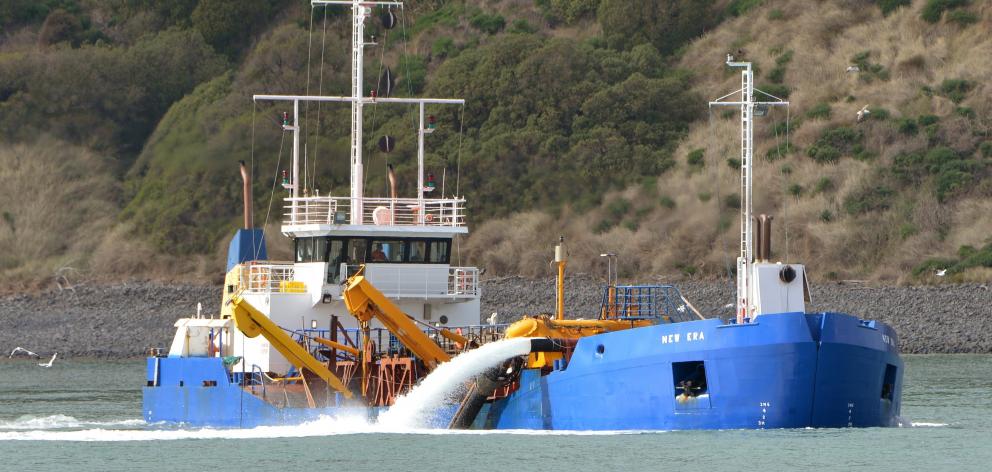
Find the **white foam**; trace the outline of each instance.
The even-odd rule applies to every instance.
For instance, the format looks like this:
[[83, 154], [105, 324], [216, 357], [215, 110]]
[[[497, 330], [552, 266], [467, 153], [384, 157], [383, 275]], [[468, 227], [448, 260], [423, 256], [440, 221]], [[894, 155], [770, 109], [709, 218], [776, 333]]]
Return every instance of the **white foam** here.
[[48, 416], [37, 416], [25, 415], [11, 421], [0, 421], [0, 430], [46, 430], [80, 428], [93, 428], [139, 426], [146, 424], [142, 419], [128, 419], [109, 421], [88, 421], [80, 420], [68, 415], [57, 414]]
[[949, 425], [945, 423], [922, 422], [911, 422], [912, 427], [945, 427]]
[[401, 431], [427, 428], [432, 415], [438, 408], [451, 401], [453, 396], [472, 378], [510, 358], [529, 353], [531, 338], [511, 338], [485, 344], [479, 348], [460, 354], [450, 361], [440, 365], [405, 395], [397, 399], [391, 407], [378, 417], [378, 428], [390, 431]]
[[339, 435], [376, 434], [382, 433], [420, 435], [483, 435], [498, 434], [521, 435], [550, 435], [601, 436], [655, 433], [643, 431], [555, 431], [533, 430], [458, 430], [414, 428], [406, 429], [386, 428], [381, 425], [368, 423], [364, 415], [351, 416], [322, 417], [314, 421], [298, 425], [276, 426], [265, 426], [248, 429], [180, 429], [176, 430], [158, 429], [103, 429], [97, 428], [71, 431], [41, 430], [0, 432], [0, 441], [60, 441], [93, 442], [162, 441], [200, 439], [252, 439], [326, 437]]

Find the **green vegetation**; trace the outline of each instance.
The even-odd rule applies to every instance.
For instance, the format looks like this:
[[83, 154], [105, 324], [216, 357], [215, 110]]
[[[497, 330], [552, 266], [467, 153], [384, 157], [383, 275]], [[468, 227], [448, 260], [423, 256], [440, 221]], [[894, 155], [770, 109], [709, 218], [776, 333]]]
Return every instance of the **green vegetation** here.
[[829, 119], [832, 115], [832, 111], [830, 105], [826, 103], [820, 102], [815, 105], [805, 112], [805, 117], [812, 119]]
[[695, 149], [688, 153], [686, 160], [687, 164], [692, 168], [701, 168], [705, 166], [704, 153], [704, 149]]
[[506, 24], [505, 18], [503, 16], [496, 14], [489, 14], [480, 12], [472, 17], [469, 21], [472, 26], [487, 34], [495, 34], [503, 30]]
[[940, 85], [938, 89], [940, 94], [950, 99], [955, 103], [960, 103], [975, 85], [971, 82], [963, 79], [945, 79]]
[[911, 5], [911, 0], [875, 0], [875, 2], [879, 7], [884, 15], [887, 15], [899, 8], [905, 6]]
[[848, 214], [854, 216], [877, 211], [887, 210], [892, 206], [895, 191], [887, 186], [882, 184], [869, 184], [851, 193], [844, 198], [843, 207]]
[[859, 68], [858, 76], [859, 80], [870, 83], [875, 80], [888, 81], [890, 77], [889, 71], [879, 64], [871, 61], [872, 55], [872, 51], [862, 51], [851, 58], [851, 63], [855, 65]]
[[[409, 2], [401, 27], [385, 32], [374, 17], [368, 23], [379, 44], [367, 57], [366, 86], [371, 88], [385, 66], [395, 75], [395, 94], [466, 98], [466, 107], [429, 106], [438, 128], [427, 140], [426, 164], [448, 195], [467, 195], [473, 238], [505, 218], [592, 236], [582, 246], [618, 244], [635, 251], [652, 231], [690, 225], [705, 229], [685, 235], [673, 230], [672, 248], [643, 257], [630, 270], [668, 270], [679, 260], [684, 276], [711, 275], [719, 264], [693, 251], [734, 232], [740, 196], [711, 188], [716, 179], [736, 185], [739, 157], [707, 144], [704, 99], [733, 74], [716, 63], [727, 51], [754, 60], [759, 89], [783, 99], [793, 95], [809, 107], [791, 120], [788, 141], [783, 113], [774, 110], [755, 129], [759, 152], [776, 164], [757, 163], [772, 207], [789, 204], [802, 223], [829, 222], [833, 228], [814, 243], [799, 231], [797, 247], [819, 247], [828, 253], [844, 246], [887, 256], [886, 275], [916, 264], [890, 255], [932, 247], [934, 255], [970, 234], [957, 228], [992, 195], [992, 135], [987, 117], [986, 70], [963, 62], [963, 46], [988, 49], [974, 27], [980, 10], [960, 1], [925, 1], [915, 7], [949, 25], [938, 28], [948, 41], [943, 59], [893, 43], [913, 21], [881, 20], [894, 29], [861, 52], [833, 45], [861, 69], [825, 95], [811, 72], [794, 68], [796, 57], [824, 53], [826, 37], [863, 33], [837, 23], [819, 37], [800, 24], [795, 35], [775, 36], [763, 31], [727, 31], [718, 23], [728, 19], [805, 21], [794, 7], [756, 0], [568, 0]], [[10, 0], [0, 3], [0, 140], [8, 168], [37, 151], [44, 168], [63, 176], [41, 183], [17, 173], [8, 175], [8, 204], [0, 209], [0, 239], [15, 248], [0, 263], [0, 270], [50, 275], [56, 264], [126, 268], [163, 254], [173, 271], [181, 260], [212, 274], [240, 211], [236, 161], [243, 159], [254, 165], [256, 218], [272, 225], [280, 219], [283, 190], [270, 179], [288, 167], [290, 137], [278, 123], [287, 105], [250, 101], [253, 92], [347, 94], [347, 16], [343, 8], [327, 8], [327, 38], [320, 35], [324, 13], [299, 0]], [[366, 107], [366, 194], [377, 197], [387, 193], [386, 165], [395, 167], [402, 196], [413, 195], [416, 181], [416, 139], [413, 109], [378, 104]], [[348, 109], [342, 105], [312, 104], [300, 110], [307, 156], [307, 188], [322, 195], [348, 193]], [[56, 188], [77, 195], [86, 215], [101, 214], [88, 241], [40, 241], [45, 266], [24, 268], [31, 252], [16, 244], [39, 227], [15, 196], [32, 193], [19, 180], [44, 185], [51, 202], [71, 201]], [[735, 110], [719, 110], [713, 118], [721, 128], [735, 126]], [[911, 2], [904, 0], [874, 0], [887, 16]], [[384, 134], [396, 137], [396, 150], [384, 155], [374, 144]], [[870, 122], [854, 125], [851, 110], [870, 103]], [[89, 194], [76, 184], [74, 172], [100, 188]], [[53, 148], [86, 165], [59, 165]], [[950, 258], [956, 265], [985, 249]], [[466, 259], [484, 266], [475, 248]], [[526, 225], [510, 225], [514, 241]], [[315, 65], [326, 49], [324, 68]], [[827, 172], [818, 164], [839, 163]]]
[[922, 19], [930, 23], [934, 23], [939, 22], [945, 11], [964, 6], [971, 2], [968, 0], [927, 0], [921, 12]]
[[988, 268], [992, 268], [992, 243], [988, 243], [979, 249], [969, 245], [964, 245], [958, 248], [957, 258], [937, 258], [929, 259], [913, 269], [913, 275], [919, 277], [932, 274], [939, 270], [946, 270], [946, 275], [952, 275], [959, 274], [969, 269], [981, 267]]
[[826, 130], [807, 150], [807, 155], [815, 161], [821, 164], [835, 163], [843, 156], [852, 156], [858, 159], [867, 159], [869, 155], [863, 146], [864, 136], [863, 131], [849, 127], [842, 126]]
[[954, 10], [949, 13], [947, 17], [949, 21], [956, 23], [962, 26], [970, 25], [978, 22], [979, 18], [977, 14], [967, 10]]

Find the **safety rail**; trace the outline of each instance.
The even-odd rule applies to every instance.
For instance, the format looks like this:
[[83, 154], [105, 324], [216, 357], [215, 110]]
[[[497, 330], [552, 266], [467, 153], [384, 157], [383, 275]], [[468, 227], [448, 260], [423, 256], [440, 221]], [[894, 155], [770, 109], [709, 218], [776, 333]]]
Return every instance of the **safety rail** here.
[[[445, 351], [453, 354], [464, 350], [467, 346], [459, 346], [458, 343], [441, 334], [442, 329], [456, 333], [479, 345], [498, 340], [503, 339], [504, 334], [507, 324], [483, 324], [481, 325], [423, 327], [428, 336]], [[386, 328], [371, 328], [368, 335], [372, 341], [375, 356], [383, 356], [401, 355], [406, 356], [413, 355]], [[308, 343], [309, 339], [315, 337], [330, 339], [332, 330], [317, 328], [308, 328], [294, 331], [290, 335], [302, 344], [321, 347], [313, 350], [319, 360], [325, 361], [330, 360], [318, 351], [322, 350], [331, 350], [316, 343]], [[343, 344], [360, 349], [364, 341], [362, 331], [356, 328], [343, 328], [339, 332], [344, 334], [350, 340], [354, 340], [354, 343], [342, 342]], [[337, 360], [355, 360], [351, 355], [338, 349], [337, 354]]]
[[691, 311], [679, 290], [672, 285], [618, 285], [605, 287], [601, 305], [601, 318], [606, 319], [629, 319], [633, 320], [650, 319], [658, 319], [665, 322], [676, 321], [687, 321], [695, 319]]
[[295, 270], [293, 263], [251, 262], [242, 267], [240, 277], [241, 287], [248, 293], [269, 293], [278, 292], [301, 293], [306, 292], [304, 282], [294, 280]]
[[[426, 266], [415, 264], [374, 264], [365, 266], [365, 275], [373, 285], [388, 297], [397, 298], [420, 297], [428, 298], [437, 297], [468, 298], [479, 296], [479, 269], [475, 267], [458, 267]], [[362, 265], [348, 265], [347, 277], [354, 275]]]
[[[466, 215], [465, 200], [458, 198], [430, 199], [404, 198], [362, 198], [362, 213], [359, 225], [397, 226], [465, 227], [466, 223]], [[351, 224], [351, 215], [352, 199], [348, 197], [301, 197], [284, 199], [284, 225], [332, 225]]]

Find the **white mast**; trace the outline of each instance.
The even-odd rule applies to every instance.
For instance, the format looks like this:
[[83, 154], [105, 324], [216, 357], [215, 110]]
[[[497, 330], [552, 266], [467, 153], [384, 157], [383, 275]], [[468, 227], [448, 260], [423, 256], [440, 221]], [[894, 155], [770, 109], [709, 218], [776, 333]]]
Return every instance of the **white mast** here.
[[403, 6], [402, 2], [386, 1], [329, 0], [312, 0], [311, 5], [347, 5], [352, 7], [352, 43], [351, 60], [352, 64], [351, 111], [351, 224], [361, 224], [363, 213], [363, 158], [362, 154], [363, 138], [363, 117], [364, 75], [363, 71], [364, 59], [364, 48], [367, 44], [364, 37], [365, 21], [370, 14], [373, 6]]
[[[754, 318], [754, 288], [751, 280], [754, 248], [753, 233], [753, 116], [756, 106], [788, 106], [788, 102], [759, 90], [763, 94], [777, 101], [754, 101], [753, 73], [751, 62], [734, 62], [734, 58], [728, 54], [726, 62], [727, 66], [741, 68], [742, 88], [708, 103], [710, 107], [717, 106], [738, 106], [741, 114], [741, 195], [743, 200], [741, 208], [741, 233], [740, 254], [737, 260], [737, 292], [736, 311], [737, 323], [743, 323], [748, 318]], [[722, 101], [725, 99], [740, 92], [741, 101]]]
[[312, 5], [344, 5], [352, 7], [352, 88], [350, 96], [275, 95], [254, 95], [253, 100], [278, 101], [292, 101], [294, 107], [292, 125], [284, 124], [284, 130], [293, 131], [293, 162], [292, 181], [283, 186], [291, 190], [291, 221], [296, 221], [298, 201], [302, 195], [298, 184], [299, 164], [299, 134], [301, 129], [298, 123], [300, 101], [330, 102], [350, 102], [352, 111], [351, 134], [351, 170], [350, 181], [351, 185], [350, 202], [351, 209], [350, 225], [363, 225], [364, 174], [362, 153], [363, 139], [363, 108], [365, 104], [390, 103], [419, 105], [420, 120], [418, 134], [418, 206], [420, 214], [418, 223], [423, 224], [424, 207], [423, 184], [424, 162], [424, 135], [431, 133], [433, 129], [425, 128], [424, 117], [424, 104], [453, 104], [464, 105], [463, 99], [400, 98], [364, 96], [363, 74], [364, 46], [376, 43], [366, 43], [364, 39], [364, 22], [371, 13], [372, 8], [377, 6], [402, 7], [403, 3], [394, 1], [324, 0], [311, 0]]

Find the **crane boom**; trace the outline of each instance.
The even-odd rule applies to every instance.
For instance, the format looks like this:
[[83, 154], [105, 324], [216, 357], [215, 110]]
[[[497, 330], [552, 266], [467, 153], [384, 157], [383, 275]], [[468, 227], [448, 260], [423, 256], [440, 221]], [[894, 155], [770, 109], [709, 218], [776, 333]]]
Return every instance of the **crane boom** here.
[[339, 378], [329, 371], [325, 365], [311, 355], [288, 335], [277, 325], [238, 294], [233, 297], [230, 302], [236, 325], [247, 337], [253, 338], [261, 334], [290, 362], [299, 369], [306, 369], [315, 374], [322, 379], [331, 387], [350, 399], [353, 395]]
[[360, 271], [355, 275], [349, 278], [342, 293], [346, 306], [352, 315], [362, 322], [367, 322], [374, 318], [380, 322], [405, 346], [432, 369], [440, 363], [449, 361], [451, 357], [425, 333], [419, 329], [413, 320], [368, 281]]

